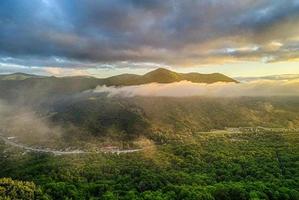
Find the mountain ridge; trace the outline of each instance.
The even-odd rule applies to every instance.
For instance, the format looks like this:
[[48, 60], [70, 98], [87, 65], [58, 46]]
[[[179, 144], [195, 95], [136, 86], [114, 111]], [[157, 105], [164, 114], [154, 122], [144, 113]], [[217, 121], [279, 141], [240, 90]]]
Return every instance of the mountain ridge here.
[[137, 85], [151, 83], [170, 83], [182, 81], [188, 81], [196, 83], [207, 83], [209, 84], [217, 82], [233, 82], [237, 83], [238, 81], [223, 74], [219, 73], [203, 74], [194, 72], [188, 73], [179, 73], [163, 68], [158, 68], [154, 70], [147, 73], [143, 75], [129, 74], [123, 74], [110, 77], [104, 79], [106, 83], [105, 85], [111, 86], [114, 85], [118, 86], [125, 85]]
[[41, 76], [33, 74], [29, 74], [20, 72], [15, 72], [17, 73], [7, 74], [0, 74], [0, 80], [24, 80], [30, 78], [42, 78], [45, 76]]
[[22, 81], [27, 79], [36, 78], [52, 78], [54, 77], [58, 79], [88, 79], [86, 78], [97, 80], [99, 85], [116, 86], [120, 86], [137, 85], [151, 83], [170, 83], [182, 81], [190, 81], [196, 83], [204, 83], [227, 82], [239, 82], [223, 74], [219, 73], [203, 74], [194, 72], [186, 73], [180, 73], [176, 72], [163, 68], [158, 68], [142, 75], [132, 74], [122, 74], [109, 77], [105, 78], [98, 78], [90, 76], [66, 76], [62, 77], [48, 76], [50, 77], [44, 76], [34, 75], [22, 73], [16, 73], [4, 75], [0, 75], [0, 80], [9, 80]]
[[123, 74], [101, 79], [88, 76], [58, 77], [53, 76], [45, 77], [32, 75], [16, 74], [3, 76], [0, 76], [0, 97], [9, 101], [15, 100], [20, 101], [36, 102], [45, 99], [54, 98], [58, 96], [79, 93], [85, 91], [92, 90], [101, 85], [121, 87], [119, 86], [129, 86], [153, 83], [162, 83], [160, 84], [172, 83], [182, 81], [188, 81], [196, 83], [205, 83], [209, 84], [217, 82], [232, 82], [237, 83], [237, 81], [220, 73], [208, 74], [190, 73], [186, 74], [174, 72], [166, 69], [159, 68], [143, 75], [129, 74]]

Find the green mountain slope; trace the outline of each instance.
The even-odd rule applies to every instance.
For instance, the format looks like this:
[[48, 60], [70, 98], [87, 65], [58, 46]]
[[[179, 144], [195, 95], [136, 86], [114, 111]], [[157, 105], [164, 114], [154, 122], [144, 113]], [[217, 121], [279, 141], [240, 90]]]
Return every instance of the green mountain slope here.
[[118, 133], [122, 133], [125, 138], [132, 138], [142, 135], [146, 137], [155, 137], [161, 133], [163, 138], [171, 137], [174, 135], [185, 135], [193, 132], [202, 131], [207, 131], [215, 129], [224, 129], [227, 127], [254, 127], [258, 126], [271, 127], [299, 128], [299, 104], [298, 98], [287, 97], [265, 98], [254, 97], [250, 98], [214, 98], [192, 97], [181, 98], [157, 97], [112, 98], [103, 96], [86, 96], [77, 101], [70, 102], [69, 100], [56, 103], [54, 119], [58, 122], [68, 122], [78, 127], [83, 128], [94, 135], [99, 136], [108, 136], [112, 129]]
[[155, 70], [142, 75], [125, 74], [111, 77], [104, 80], [102, 81], [107, 85], [114, 85], [118, 86], [123, 85], [137, 85], [151, 83], [155, 82], [158, 83], [170, 83], [182, 81], [188, 81], [196, 83], [204, 83], [227, 82], [237, 82], [237, 81], [229, 77], [219, 73], [208, 74], [192, 73], [183, 74], [185, 73], [177, 73], [163, 68], [159, 68]]

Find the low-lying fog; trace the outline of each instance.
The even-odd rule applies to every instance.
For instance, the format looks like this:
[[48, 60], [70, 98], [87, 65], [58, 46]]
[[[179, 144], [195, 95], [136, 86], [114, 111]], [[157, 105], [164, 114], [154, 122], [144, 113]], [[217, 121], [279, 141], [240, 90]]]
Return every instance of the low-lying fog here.
[[226, 97], [253, 96], [299, 96], [299, 79], [294, 80], [256, 80], [248, 82], [236, 83], [226, 83], [220, 82], [212, 84], [198, 83], [193, 83], [188, 81], [184, 81], [167, 84], [153, 83], [135, 86], [114, 87], [114, 86], [106, 87], [108, 86], [99, 86], [93, 91], [96, 93], [106, 92], [111, 96], [116, 96], [118, 95], [131, 97], [134, 96], [157, 96], [176, 97], [199, 96]]
[[[136, 96], [173, 97], [203, 96], [214, 97], [234, 97], [249, 96], [253, 97], [278, 96], [299, 96], [299, 79], [287, 80], [267, 80], [255, 80], [239, 83], [226, 83], [220, 82], [212, 84], [196, 83], [185, 81], [167, 84], [152, 83], [143, 85], [133, 86], [116, 87], [98, 86], [95, 90], [72, 94], [67, 97], [63, 96], [65, 106], [69, 105], [74, 102], [89, 99], [94, 96], [96, 97], [102, 95], [101, 93], [107, 93], [109, 97], [117, 96], [132, 97]], [[75, 146], [81, 146], [82, 137], [89, 141], [95, 141], [93, 136], [74, 126], [66, 120], [65, 124], [56, 124], [51, 119], [51, 114], [46, 108], [44, 113], [24, 105], [20, 104], [12, 105], [6, 101], [0, 99], [0, 134], [8, 136], [15, 136], [19, 142], [25, 141], [30, 144], [35, 144], [47, 146], [59, 147], [64, 145], [64, 139]], [[58, 97], [57, 104], [61, 104], [62, 100]], [[98, 145], [96, 141], [94, 145]], [[76, 137], [80, 138], [78, 141]], [[52, 101], [49, 105], [52, 105]]]
[[56, 138], [61, 136], [63, 130], [59, 126], [55, 126], [50, 123], [45, 116], [40, 116], [33, 110], [28, 107], [20, 105], [10, 105], [0, 100], [0, 134], [8, 134], [8, 135], [20, 137], [29, 141], [33, 140], [46, 141], [54, 137]]

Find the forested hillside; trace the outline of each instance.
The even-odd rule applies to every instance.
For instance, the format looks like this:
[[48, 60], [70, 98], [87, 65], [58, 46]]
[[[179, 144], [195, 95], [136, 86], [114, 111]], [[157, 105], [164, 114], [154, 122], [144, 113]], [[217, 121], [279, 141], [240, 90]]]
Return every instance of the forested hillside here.
[[[191, 135], [173, 138], [163, 145], [149, 146], [140, 152], [120, 155], [114, 154], [99, 154], [64, 156], [41, 155], [33, 153], [24, 154], [20, 150], [6, 146], [2, 141], [0, 145], [1, 151], [0, 177], [11, 177], [16, 180], [34, 181], [42, 190], [43, 196], [47, 199], [142, 199], [150, 200], [195, 199], [223, 200], [228, 199], [271, 199], [275, 200], [290, 199], [299, 199], [298, 184], [299, 179], [298, 166], [299, 151], [298, 146], [298, 132], [260, 132], [253, 131], [236, 133], [225, 131], [215, 132], [195, 132]], [[0, 193], [13, 198], [15, 194], [11, 193], [5, 179], [0, 179]], [[25, 191], [19, 194], [24, 199], [40, 199], [28, 197]], [[18, 186], [18, 190], [28, 190]]]
[[62, 78], [50, 78], [29, 78], [22, 80], [3, 80], [2, 98], [0, 102], [0, 196], [4, 199], [112, 199], [128, 200], [132, 199], [149, 200], [189, 200], [208, 199], [215, 200], [244, 199], [299, 200], [299, 162], [299, 97], [293, 97], [187, 97], [173, 97], [111, 96], [106, 93], [93, 92], [90, 88], [96, 87], [98, 79], [82, 77]]

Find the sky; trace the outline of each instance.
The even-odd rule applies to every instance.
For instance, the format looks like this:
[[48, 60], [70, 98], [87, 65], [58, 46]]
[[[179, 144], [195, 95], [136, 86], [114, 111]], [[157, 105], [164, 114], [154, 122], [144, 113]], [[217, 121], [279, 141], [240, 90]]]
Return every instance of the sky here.
[[182, 72], [194, 71], [204, 73], [220, 72], [233, 77], [262, 76], [280, 74], [299, 74], [299, 0], [183, 0], [38, 0], [10, 0], [0, 2], [0, 73], [7, 73], [20, 72], [59, 76], [70, 75], [90, 75], [100, 77], [105, 77], [122, 73], [134, 73], [141, 74], [158, 67], [163, 67]]

